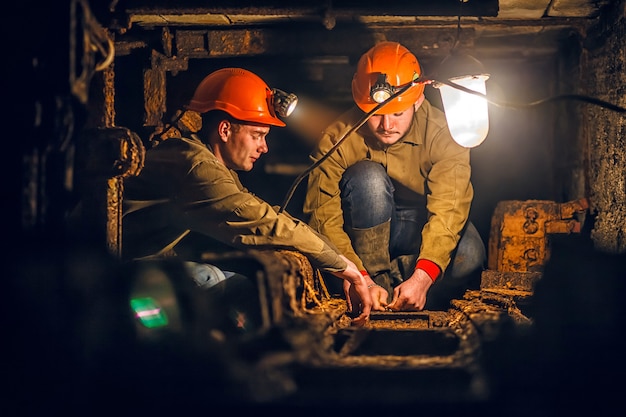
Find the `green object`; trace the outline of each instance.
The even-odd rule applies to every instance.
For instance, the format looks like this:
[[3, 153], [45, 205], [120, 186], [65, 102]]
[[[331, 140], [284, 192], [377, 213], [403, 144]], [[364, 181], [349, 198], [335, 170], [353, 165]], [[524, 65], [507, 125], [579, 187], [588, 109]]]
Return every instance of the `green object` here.
[[137, 298], [131, 299], [130, 303], [131, 307], [135, 314], [135, 316], [146, 328], [154, 328], [166, 326], [168, 323], [168, 319], [166, 313], [154, 299], [149, 297], [145, 298]]

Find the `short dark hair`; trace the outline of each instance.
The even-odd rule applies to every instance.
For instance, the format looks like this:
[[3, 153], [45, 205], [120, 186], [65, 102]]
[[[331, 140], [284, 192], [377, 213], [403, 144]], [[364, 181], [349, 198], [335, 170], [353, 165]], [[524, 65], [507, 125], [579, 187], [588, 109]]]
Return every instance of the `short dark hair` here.
[[209, 132], [217, 128], [218, 124], [222, 121], [227, 120], [232, 124], [235, 131], [238, 131], [245, 122], [234, 118], [228, 113], [224, 111], [220, 110], [212, 110], [202, 114], [202, 130]]

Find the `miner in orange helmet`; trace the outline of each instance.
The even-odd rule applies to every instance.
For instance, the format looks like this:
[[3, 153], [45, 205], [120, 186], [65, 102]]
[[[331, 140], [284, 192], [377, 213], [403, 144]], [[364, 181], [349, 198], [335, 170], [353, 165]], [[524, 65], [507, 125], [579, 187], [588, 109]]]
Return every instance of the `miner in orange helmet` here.
[[242, 68], [223, 68], [211, 73], [202, 80], [178, 121], [181, 135], [170, 135], [146, 152], [144, 165], [138, 176], [128, 178], [125, 183], [123, 226], [123, 257], [130, 260], [180, 259], [196, 283], [214, 297], [213, 302], [231, 311], [232, 323], [231, 330], [235, 332], [258, 326], [260, 319], [258, 294], [255, 290], [256, 279], [227, 271], [201, 261], [201, 253], [254, 249], [279, 249], [300, 252], [308, 258], [312, 266], [346, 281], [348, 302], [355, 314], [354, 324], [363, 324], [368, 321], [372, 303], [371, 297], [364, 278], [357, 267], [304, 222], [276, 209], [246, 189], [240, 181], [236, 171], [250, 171], [257, 160], [269, 150], [266, 140], [271, 126], [286, 126], [278, 116], [289, 112], [296, 97], [269, 87], [258, 75]]
[[[400, 43], [384, 41], [377, 44], [363, 54], [358, 62], [352, 82], [352, 94], [355, 105], [324, 130], [310, 158], [317, 162], [341, 139], [341, 144], [332, 154], [310, 173], [303, 213], [309, 217], [309, 224], [324, 235], [355, 263], [367, 280], [376, 310], [415, 311], [425, 309], [447, 308], [451, 299], [462, 295], [466, 289], [478, 285], [486, 257], [486, 251], [479, 233], [468, 219], [473, 195], [469, 149], [460, 146], [452, 139], [443, 112], [431, 105], [424, 95], [424, 84], [419, 83], [422, 69], [415, 55]], [[380, 100], [379, 91], [387, 91], [390, 101]], [[355, 129], [369, 112], [375, 112], [360, 128]]]

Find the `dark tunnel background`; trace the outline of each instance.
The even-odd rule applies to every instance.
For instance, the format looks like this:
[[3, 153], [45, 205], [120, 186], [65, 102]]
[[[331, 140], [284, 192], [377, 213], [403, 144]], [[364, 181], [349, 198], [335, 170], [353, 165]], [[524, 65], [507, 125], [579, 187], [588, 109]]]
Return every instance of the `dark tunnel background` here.
[[[112, 257], [93, 248], [78, 248], [64, 240], [62, 218], [75, 199], [61, 186], [64, 176], [60, 154], [52, 152], [47, 180], [54, 191], [42, 223], [23, 225], [23, 204], [9, 204], [9, 211], [4, 215], [10, 243], [5, 252], [5, 299], [3, 309], [8, 331], [4, 347], [6, 389], [0, 397], [14, 415], [75, 414], [95, 407], [100, 413], [134, 411], [133, 404], [152, 412], [195, 410], [221, 400], [219, 390], [206, 392], [197, 385], [206, 382], [206, 373], [220, 374], [222, 357], [197, 357], [183, 341], [177, 340], [162, 348], [171, 361], [156, 372], [149, 362], [164, 352], [138, 352], [128, 341], [131, 330], [121, 309], [127, 284], [110, 276], [124, 277]], [[600, 416], [622, 403], [625, 342], [624, 337], [626, 260], [623, 255], [599, 252], [589, 239], [594, 219], [588, 215], [581, 235], [554, 238], [553, 253], [532, 302], [537, 325], [531, 333], [520, 335], [507, 329], [485, 346], [483, 361], [496, 388], [493, 402], [486, 404], [424, 404], [424, 411], [488, 415], [579, 415], [588, 409]], [[13, 96], [12, 115], [17, 122], [10, 125], [11, 151], [5, 185], [7, 201], [23, 203], [22, 176], [24, 158], [36, 150], [58, 150], [67, 108], [71, 109], [75, 131], [79, 130], [88, 110], [73, 100], [67, 88], [66, 45], [67, 16], [53, 5], [36, 3], [38, 8], [32, 13], [29, 3], [11, 6], [15, 15], [29, 15], [28, 30], [24, 33], [20, 19], [11, 20], [3, 29], [5, 35], [18, 32], [23, 34], [11, 47], [13, 65], [4, 65], [7, 84], [24, 85], [24, 93]], [[565, 121], [554, 123], [554, 118], [563, 117], [563, 109], [553, 104], [530, 110], [513, 110], [490, 106], [490, 133], [485, 143], [471, 152], [475, 193], [471, 217], [487, 244], [493, 210], [498, 201], [536, 199], [564, 201], [569, 197], [558, 157], [577, 127]], [[192, 63], [188, 71], [169, 78], [168, 112], [188, 99], [198, 81], [214, 68], [232, 64], [256, 70], [271, 85], [326, 104], [332, 115], [350, 105], [349, 88], [351, 68], [362, 51], [355, 50], [347, 62], [325, 68], [332, 74], [332, 83], [322, 86], [288, 57], [238, 58]], [[559, 56], [549, 54], [526, 58], [478, 56], [491, 74], [486, 88], [497, 97], [525, 102], [549, 96], [561, 89], [562, 59], [580, 48], [578, 40], [569, 39]], [[295, 176], [265, 172], [283, 162], [306, 165], [310, 143], [296, 130], [288, 127], [270, 132], [270, 152], [251, 172], [240, 175], [246, 186], [270, 202], [280, 206]], [[127, 75], [119, 80], [117, 123], [142, 133], [141, 69], [131, 56], [118, 59], [115, 69]], [[305, 184], [300, 185], [287, 211], [299, 216]], [[439, 59], [427, 58], [420, 60], [426, 72], [435, 67]], [[140, 400], [134, 393], [137, 379], [145, 383]], [[436, 91], [427, 88], [428, 98], [437, 101]], [[155, 393], [168, 399], [152, 403]], [[248, 406], [226, 403], [234, 410]], [[319, 124], [329, 116], [324, 112]]]

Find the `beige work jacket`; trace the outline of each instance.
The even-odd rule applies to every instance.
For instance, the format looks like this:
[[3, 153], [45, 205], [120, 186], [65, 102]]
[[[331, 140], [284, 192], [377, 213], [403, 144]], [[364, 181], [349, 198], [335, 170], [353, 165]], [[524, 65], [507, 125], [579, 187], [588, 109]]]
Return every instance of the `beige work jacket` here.
[[[340, 252], [353, 261], [361, 270], [365, 269], [361, 261], [355, 253], [344, 227], [344, 221], [341, 205], [339, 183], [345, 170], [358, 161], [367, 160], [378, 162], [384, 166], [395, 187], [395, 200], [404, 204], [425, 204], [429, 218], [422, 232], [422, 243], [418, 259], [427, 259], [435, 263], [444, 271], [450, 262], [452, 252], [458, 243], [460, 232], [468, 219], [473, 193], [470, 177], [470, 150], [455, 143], [450, 135], [444, 113], [425, 100], [416, 112], [411, 126], [405, 137], [391, 146], [383, 147], [369, 132], [367, 125], [349, 135], [330, 157], [309, 174], [307, 192], [303, 209], [312, 227], [326, 236], [339, 248]], [[342, 136], [360, 121], [365, 114], [355, 106], [346, 112], [324, 131], [316, 148], [311, 155], [311, 160], [316, 161], [340, 140]]]
[[[197, 138], [169, 138], [146, 153], [144, 168], [137, 177], [126, 178], [125, 184], [123, 220], [123, 252], [126, 259], [150, 258], [163, 256], [183, 245], [187, 236], [191, 232], [213, 238], [201, 241], [206, 247], [196, 248], [196, 253], [218, 249], [223, 250], [223, 245], [238, 249], [284, 249], [297, 251], [307, 256], [313, 267], [332, 272], [344, 270], [347, 266], [332, 245], [304, 222], [278, 210], [243, 187], [236, 172], [228, 169], [218, 160], [210, 149]], [[216, 246], [210, 245], [211, 240], [215, 240]]]

